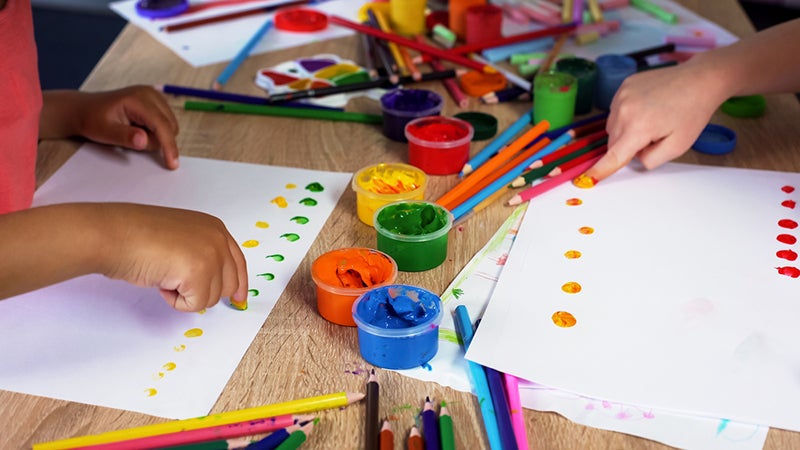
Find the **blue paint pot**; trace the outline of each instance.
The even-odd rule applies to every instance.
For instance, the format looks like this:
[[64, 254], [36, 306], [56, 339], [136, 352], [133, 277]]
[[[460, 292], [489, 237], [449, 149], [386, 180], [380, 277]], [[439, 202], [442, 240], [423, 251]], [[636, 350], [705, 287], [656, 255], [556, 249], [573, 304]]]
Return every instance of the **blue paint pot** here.
[[380, 98], [383, 114], [383, 133], [387, 138], [400, 142], [408, 142], [405, 133], [405, 127], [410, 121], [420, 117], [433, 116], [439, 115], [443, 106], [443, 100], [440, 95], [432, 91], [417, 89], [396, 89], [385, 94]]
[[443, 314], [440, 296], [419, 287], [407, 285], [388, 285], [369, 290], [360, 296], [353, 305], [353, 319], [358, 328], [358, 338], [361, 355], [368, 362], [378, 367], [389, 369], [407, 369], [421, 366], [433, 358], [438, 351], [438, 333]]
[[624, 80], [629, 76], [637, 72], [637, 64], [636, 60], [628, 56], [615, 54], [600, 55], [595, 62], [598, 70], [594, 96], [595, 107], [605, 111], [609, 110], [612, 99]]

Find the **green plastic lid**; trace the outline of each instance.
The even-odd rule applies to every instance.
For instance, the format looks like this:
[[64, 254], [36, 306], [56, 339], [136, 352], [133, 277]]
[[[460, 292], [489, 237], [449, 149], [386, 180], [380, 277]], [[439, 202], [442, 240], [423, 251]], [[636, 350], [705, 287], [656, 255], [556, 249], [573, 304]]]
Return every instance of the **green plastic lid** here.
[[471, 124], [474, 130], [473, 141], [485, 140], [493, 137], [497, 132], [498, 121], [494, 116], [479, 112], [464, 112], [453, 115], [454, 117], [465, 121]]
[[750, 96], [732, 97], [724, 102], [721, 106], [721, 111], [733, 117], [746, 118], [762, 117], [766, 108], [766, 101], [764, 96], [760, 95], [752, 95]]

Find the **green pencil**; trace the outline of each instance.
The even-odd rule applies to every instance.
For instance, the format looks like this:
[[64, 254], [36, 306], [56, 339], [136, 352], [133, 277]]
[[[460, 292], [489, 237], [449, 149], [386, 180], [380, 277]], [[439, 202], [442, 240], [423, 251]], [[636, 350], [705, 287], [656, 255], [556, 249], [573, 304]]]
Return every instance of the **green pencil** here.
[[299, 429], [291, 433], [288, 438], [275, 448], [275, 450], [295, 450], [301, 446], [306, 440], [308, 435], [310, 435], [314, 426], [320, 419], [316, 419], [311, 421]]
[[554, 169], [564, 163], [579, 157], [607, 143], [607, 137], [606, 137], [585, 146], [573, 152], [540, 167], [528, 170], [519, 177], [512, 181], [510, 186], [515, 188], [529, 184], [534, 181], [547, 175]]
[[228, 439], [194, 443], [169, 447], [165, 448], [169, 450], [227, 450], [241, 448], [245, 447], [252, 442], [250, 438], [235, 438], [233, 439]]
[[441, 450], [455, 450], [455, 445], [453, 425], [452, 417], [450, 415], [445, 401], [442, 401], [440, 407], [439, 422], [441, 446]]
[[381, 124], [383, 120], [381, 115], [349, 112], [324, 110], [278, 106], [253, 105], [247, 104], [193, 101], [186, 101], [184, 105], [185, 110], [229, 113], [288, 117], [314, 119], [355, 122], [371, 124]]

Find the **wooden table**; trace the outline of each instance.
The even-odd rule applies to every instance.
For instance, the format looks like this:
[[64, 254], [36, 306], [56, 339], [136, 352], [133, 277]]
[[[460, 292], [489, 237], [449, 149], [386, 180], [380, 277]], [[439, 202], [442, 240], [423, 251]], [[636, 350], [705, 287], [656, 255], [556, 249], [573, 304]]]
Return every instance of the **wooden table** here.
[[[366, 374], [354, 375], [370, 367], [359, 356], [355, 329], [336, 326], [322, 319], [316, 311], [314, 286], [309, 274], [310, 263], [320, 254], [333, 248], [375, 245], [374, 230], [357, 221], [354, 192], [348, 190], [343, 197], [227, 385], [212, 412], [219, 412], [329, 393], [337, 390], [364, 391]], [[183, 155], [314, 169], [353, 172], [370, 163], [406, 160], [406, 145], [385, 139], [379, 126], [182, 111], [180, 100], [172, 99], [180, 125], [179, 146]], [[164, 420], [137, 413], [0, 391], [0, 448], [28, 448], [34, 443], [156, 423]], [[708, 156], [689, 151], [680, 161], [694, 163], [800, 172], [800, 129], [797, 125], [800, 112], [796, 98], [789, 95], [769, 96], [766, 117], [756, 120], [734, 119], [718, 113], [713, 120], [736, 130], [740, 139], [736, 151], [727, 156]], [[83, 85], [85, 91], [119, 88], [130, 84], [174, 84], [206, 88], [225, 65], [192, 68], [141, 30], [129, 25], [118, 37]], [[459, 449], [487, 448], [475, 397], [432, 383], [425, 383], [388, 371], [380, 371], [382, 390], [380, 415], [394, 422], [396, 448], [405, 448], [405, 438], [426, 396], [447, 400], [456, 424], [456, 441]], [[440, 268], [420, 273], [401, 273], [398, 281], [442, 292], [475, 253], [483, 246], [511, 211], [498, 202], [451, 232], [448, 259]], [[581, 426], [554, 414], [525, 410], [527, 429], [532, 448], [589, 448], [648, 449], [665, 448], [661, 444], [622, 434]], [[301, 56], [330, 53], [357, 60], [356, 38], [351, 37], [255, 56], [247, 60], [226, 85], [230, 92], [260, 94], [251, 81], [256, 70]], [[362, 447], [364, 405], [356, 405], [345, 409], [320, 413], [322, 420], [305, 447], [320, 449], [354, 449]], [[753, 33], [753, 28], [736, 1], [683, 0], [684, 5], [742, 37]], [[77, 141], [42, 142], [37, 173], [39, 184], [49, 177], [80, 146]], [[469, 109], [495, 114], [502, 130], [529, 108], [527, 104], [482, 105], [473, 99]], [[766, 448], [800, 448], [800, 434], [771, 429]], [[432, 177], [426, 198], [435, 199], [456, 183], [456, 176]], [[354, 101], [348, 109], [378, 113], [375, 101]], [[439, 82], [432, 82], [419, 86], [438, 91], [449, 99]], [[442, 114], [451, 115], [460, 111], [449, 100]]]

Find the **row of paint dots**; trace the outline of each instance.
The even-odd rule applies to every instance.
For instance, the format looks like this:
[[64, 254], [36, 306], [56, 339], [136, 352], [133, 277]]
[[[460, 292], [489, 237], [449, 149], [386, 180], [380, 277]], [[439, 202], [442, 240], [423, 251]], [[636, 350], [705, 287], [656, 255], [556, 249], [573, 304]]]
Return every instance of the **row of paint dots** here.
[[[574, 315], [566, 311], [556, 311], [551, 318], [554, 324], [560, 327], [568, 328], [573, 326], [578, 322]], [[570, 281], [561, 286], [562, 291], [568, 294], [576, 294], [580, 292], [582, 288], [578, 282]], [[579, 259], [582, 255], [579, 250], [572, 249], [565, 251], [564, 256], [568, 259]], [[590, 235], [594, 233], [594, 228], [587, 226], [583, 226], [578, 229], [579, 234]], [[566, 200], [566, 206], [578, 206], [583, 203], [581, 199], [577, 198], [571, 198]]]
[[[778, 221], [778, 225], [781, 229], [781, 233], [777, 236], [777, 240], [783, 244], [792, 246], [797, 242], [798, 238], [791, 232], [799, 227], [797, 221], [791, 219], [785, 218]], [[779, 274], [795, 278], [800, 277], [800, 269], [796, 266], [783, 266], [775, 268]], [[777, 250], [776, 256], [781, 259], [792, 262], [797, 260], [799, 254], [790, 248]], [[797, 204], [795, 200], [787, 199], [780, 204], [784, 207], [790, 210], [795, 210]], [[795, 192], [795, 187], [787, 185], [780, 190], [786, 194], [791, 194]]]
[[[172, 361], [166, 363], [153, 375], [153, 379], [157, 381], [164, 378], [167, 372], [171, 372], [177, 368], [177, 364]], [[193, 328], [188, 330], [184, 333], [184, 337], [191, 339], [202, 336], [204, 332], [201, 328]], [[282, 196], [277, 196], [269, 202], [276, 205], [280, 208], [288, 208], [288, 201]], [[319, 183], [315, 182], [306, 186], [305, 189], [315, 193], [322, 192], [325, 188]], [[314, 198], [303, 198], [298, 203], [305, 206], [315, 206], [319, 203]], [[295, 233], [285, 233], [279, 237], [292, 242], [299, 240], [300, 236]], [[294, 216], [289, 220], [301, 225], [308, 224], [309, 218], [302, 216]], [[257, 247], [260, 243], [256, 240], [246, 240], [241, 245], [246, 248], [252, 248]], [[279, 262], [286, 260], [284, 256], [280, 254], [272, 254], [264, 257]], [[158, 391], [155, 387], [145, 388], [145, 395], [149, 397], [153, 397], [157, 395]], [[256, 275], [268, 281], [274, 280], [275, 276], [271, 273], [263, 273]], [[262, 221], [256, 221], [255, 227], [261, 229], [269, 228], [269, 223]], [[186, 344], [180, 344], [173, 347], [174, 351], [179, 353], [186, 350]], [[250, 289], [248, 292], [248, 297], [254, 297], [259, 295], [258, 289]], [[295, 189], [297, 185], [291, 184], [287, 184], [286, 189]], [[205, 310], [198, 312], [201, 314], [205, 313]]]

